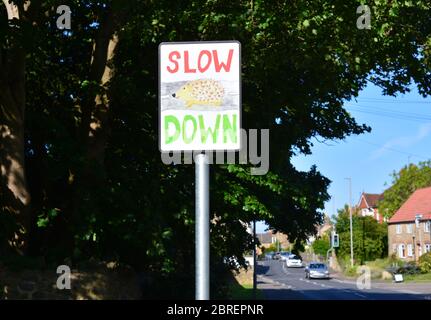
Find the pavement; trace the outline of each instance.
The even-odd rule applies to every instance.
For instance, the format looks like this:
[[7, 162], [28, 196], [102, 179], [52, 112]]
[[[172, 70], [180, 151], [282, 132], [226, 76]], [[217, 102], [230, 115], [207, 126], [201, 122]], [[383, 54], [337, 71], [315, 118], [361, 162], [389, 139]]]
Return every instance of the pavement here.
[[305, 279], [305, 275], [304, 268], [287, 268], [282, 261], [272, 260], [258, 261], [257, 272], [258, 288], [262, 291], [266, 299], [273, 300], [431, 300], [431, 283], [414, 283], [410, 282], [404, 283], [396, 283], [384, 281], [377, 281], [371, 280], [370, 284], [370, 288], [362, 288], [356, 284], [356, 280], [346, 278], [339, 274], [331, 274], [331, 279]]

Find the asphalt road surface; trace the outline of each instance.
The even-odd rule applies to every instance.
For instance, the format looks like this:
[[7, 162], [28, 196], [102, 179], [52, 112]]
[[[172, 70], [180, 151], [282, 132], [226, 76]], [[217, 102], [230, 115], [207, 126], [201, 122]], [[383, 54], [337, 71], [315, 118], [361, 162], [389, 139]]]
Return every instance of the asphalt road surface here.
[[266, 299], [275, 300], [291, 299], [298, 300], [395, 300], [431, 300], [431, 284], [419, 284], [421, 285], [399, 283], [381, 282], [371, 283], [371, 289], [362, 289], [358, 288], [355, 281], [337, 278], [325, 279], [306, 279], [305, 276], [304, 268], [287, 268], [283, 262], [275, 260], [269, 260], [267, 261], [259, 261], [257, 271], [258, 288], [262, 291]]

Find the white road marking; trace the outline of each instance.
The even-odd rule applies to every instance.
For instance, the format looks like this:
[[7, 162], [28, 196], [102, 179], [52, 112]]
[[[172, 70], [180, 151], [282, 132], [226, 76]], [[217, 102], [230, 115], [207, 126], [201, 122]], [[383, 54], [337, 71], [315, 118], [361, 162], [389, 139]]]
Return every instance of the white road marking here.
[[332, 280], [340, 283], [344, 283], [344, 281], [337, 279], [332, 279]]
[[287, 275], [291, 274], [285, 269], [285, 265], [283, 264], [282, 264], [282, 269], [285, 274]]

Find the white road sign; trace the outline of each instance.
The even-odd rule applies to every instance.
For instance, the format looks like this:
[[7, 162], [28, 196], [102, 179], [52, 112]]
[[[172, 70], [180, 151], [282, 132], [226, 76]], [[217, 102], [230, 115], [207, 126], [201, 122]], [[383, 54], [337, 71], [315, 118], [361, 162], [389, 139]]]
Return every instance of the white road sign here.
[[236, 41], [211, 42], [177, 42], [161, 43], [159, 47], [159, 147], [161, 152], [178, 151], [205, 150], [240, 150], [241, 106], [240, 43]]

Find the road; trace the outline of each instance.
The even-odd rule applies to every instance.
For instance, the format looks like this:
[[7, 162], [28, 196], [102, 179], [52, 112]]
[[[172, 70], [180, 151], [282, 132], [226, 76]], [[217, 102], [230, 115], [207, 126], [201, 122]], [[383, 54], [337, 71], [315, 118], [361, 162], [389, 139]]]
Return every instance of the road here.
[[397, 300], [414, 300], [421, 299], [431, 300], [431, 284], [424, 283], [418, 284], [378, 282], [371, 282], [371, 289], [359, 289], [355, 281], [337, 278], [325, 279], [305, 279], [305, 273], [303, 268], [288, 268], [281, 261], [271, 260], [267, 261], [259, 261], [257, 271], [258, 277], [258, 287], [263, 293], [266, 299], [275, 300], [291, 299], [300, 300]]

